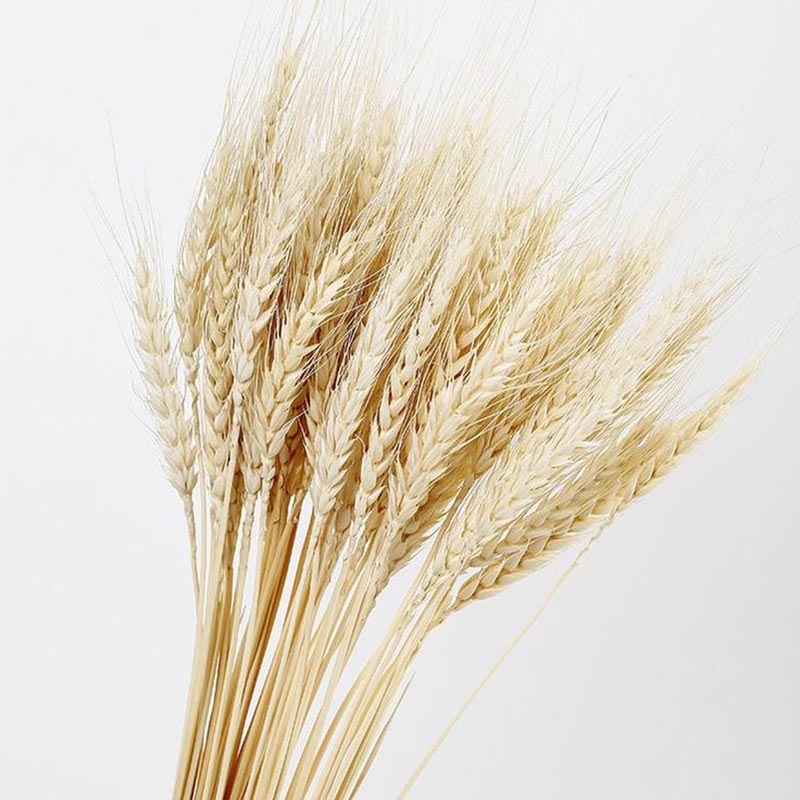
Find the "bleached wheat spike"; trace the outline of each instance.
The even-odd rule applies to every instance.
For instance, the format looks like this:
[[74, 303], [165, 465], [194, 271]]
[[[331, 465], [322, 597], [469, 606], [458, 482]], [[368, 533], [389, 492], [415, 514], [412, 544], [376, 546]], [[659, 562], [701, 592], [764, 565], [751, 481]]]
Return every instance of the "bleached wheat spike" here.
[[678, 461], [708, 432], [733, 401], [751, 375], [746, 370], [717, 393], [704, 407], [678, 420], [652, 429], [656, 422], [649, 418], [628, 436], [619, 449], [619, 454], [598, 470], [596, 476], [582, 484], [582, 488], [566, 487], [541, 510], [515, 521], [507, 539], [512, 543], [506, 551], [494, 551], [488, 560], [483, 553], [469, 562], [468, 568], [479, 567], [457, 590], [453, 611], [474, 599], [489, 596], [505, 586], [540, 568], [562, 549], [573, 544], [575, 538], [604, 526], [634, 500], [650, 490], [677, 465]]
[[[608, 198], [580, 192], [574, 176], [534, 172], [538, 160], [525, 131], [506, 120], [507, 102], [490, 74], [465, 69], [464, 84], [414, 107], [409, 72], [394, 72], [387, 55], [398, 49], [371, 12], [351, 25], [333, 25], [323, 0], [302, 31], [289, 20], [266, 80], [234, 80], [220, 132], [194, 201], [175, 261], [173, 309], [166, 308], [150, 237], [133, 237], [133, 313], [142, 380], [169, 479], [181, 498], [187, 523], [198, 618], [174, 800], [350, 800], [356, 796], [407, 685], [409, 670], [431, 631], [457, 611], [532, 572], [615, 517], [672, 469], [729, 406], [745, 381], [739, 376], [694, 411], [675, 411], [715, 322], [740, 294], [741, 281], [705, 267], [688, 271], [667, 294], [655, 289], [670, 252], [658, 218], [644, 236], [618, 227]], [[374, 607], [402, 570], [410, 581], [391, 622], [369, 647]]]
[[136, 253], [133, 268], [135, 291], [134, 303], [135, 335], [147, 403], [156, 421], [158, 436], [161, 442], [168, 479], [182, 499], [187, 522], [190, 544], [190, 561], [195, 594], [195, 602], [199, 604], [199, 582], [195, 516], [192, 496], [196, 484], [195, 453], [191, 432], [178, 386], [177, 356], [171, 341], [167, 314], [157, 276], [150, 265], [151, 258], [141, 249]]
[[147, 401], [159, 425], [158, 432], [162, 442], [169, 481], [182, 496], [190, 497], [196, 481], [194, 458], [182, 401], [178, 390], [176, 353], [171, 341], [166, 312], [157, 277], [144, 257], [139, 255], [133, 268], [136, 295], [133, 305], [136, 316], [136, 343], [142, 362], [142, 375], [147, 393]]
[[438, 216], [427, 220], [409, 245], [394, 256], [389, 268], [390, 273], [385, 286], [381, 287], [352, 354], [343, 382], [334, 392], [325, 422], [317, 435], [315, 450], [318, 458], [309, 492], [314, 504], [315, 515], [323, 519], [330, 513], [345, 476], [344, 470], [353, 444], [352, 438], [360, 422], [365, 404], [396, 340], [408, 319], [408, 309], [413, 303], [428, 265], [430, 251], [435, 248], [436, 227], [443, 221]]
[[377, 411], [370, 425], [370, 433], [361, 467], [361, 471], [353, 505], [354, 514], [351, 525], [354, 533], [369, 523], [368, 517], [382, 493], [384, 478], [395, 457], [401, 431], [415, 386], [415, 382], [429, 355], [430, 348], [439, 331], [439, 324], [453, 298], [453, 291], [460, 276], [459, 269], [468, 255], [468, 242], [457, 240], [452, 248], [443, 258], [441, 273], [437, 274], [429, 291], [425, 297], [395, 363], [386, 380]]

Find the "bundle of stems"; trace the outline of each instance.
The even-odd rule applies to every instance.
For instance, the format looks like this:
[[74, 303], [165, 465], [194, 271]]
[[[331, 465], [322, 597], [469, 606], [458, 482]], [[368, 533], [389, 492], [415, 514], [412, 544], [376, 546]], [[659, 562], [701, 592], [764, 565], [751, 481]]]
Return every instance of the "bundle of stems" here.
[[[714, 269], [696, 268], [669, 291], [655, 292], [652, 280], [664, 258], [664, 241], [654, 232], [625, 244], [599, 214], [574, 214], [577, 192], [523, 178], [526, 150], [520, 137], [492, 135], [496, 107], [465, 95], [416, 115], [404, 108], [399, 89], [387, 89], [378, 48], [363, 26], [326, 50], [313, 26], [281, 38], [268, 79], [234, 87], [183, 238], [168, 303], [151, 235], [136, 234], [133, 273], [135, 332], [145, 390], [169, 478], [185, 510], [197, 620], [185, 722], [174, 793], [175, 800], [343, 800], [356, 795], [407, 684], [409, 668], [427, 637], [452, 614], [528, 575], [609, 521], [663, 477], [726, 410], [747, 376], [741, 373], [692, 410], [680, 410], [680, 393], [709, 328], [740, 287]], [[354, 668], [354, 655], [380, 596], [402, 570], [408, 586], [379, 642]]]

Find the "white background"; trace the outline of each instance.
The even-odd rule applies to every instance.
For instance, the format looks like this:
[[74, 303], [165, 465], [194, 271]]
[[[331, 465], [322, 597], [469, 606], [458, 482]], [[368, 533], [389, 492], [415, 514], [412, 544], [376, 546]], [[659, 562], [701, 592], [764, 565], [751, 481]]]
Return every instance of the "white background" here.
[[[177, 503], [159, 470], [157, 455], [132, 391], [133, 375], [115, 277], [95, 234], [94, 192], [113, 218], [116, 199], [110, 127], [127, 187], [151, 192], [170, 254], [218, 120], [221, 99], [249, 4], [207, 0], [30, 0], [3, 4], [0, 20], [0, 740], [0, 795], [10, 800], [167, 798], [171, 789], [193, 625], [185, 546]], [[410, 796], [423, 798], [653, 798], [795, 798], [800, 796], [800, 525], [799, 325], [793, 323], [772, 352], [761, 375], [715, 436], [657, 491], [625, 516], [591, 552], [536, 627], [465, 716]], [[688, 172], [696, 200], [692, 243], [735, 242], [746, 260], [757, 256], [761, 269], [737, 319], [722, 332], [718, 349], [734, 364], [773, 330], [800, 299], [797, 244], [800, 237], [800, 7], [795, 0], [567, 0], [542, 0], [519, 58], [522, 75], [547, 64], [573, 91], [578, 116], [615, 91], [605, 142], [656, 128], [661, 137], [644, 173], [649, 186], [669, 191]], [[417, 663], [415, 681], [364, 791], [364, 798], [391, 798], [430, 740], [506, 642], [534, 609], [551, 572], [463, 613], [437, 633]], [[446, 2], [433, 48], [444, 58], [459, 51], [482, 14], [496, 20], [528, 3]], [[421, 0], [407, 3], [410, 17], [428, 20], [434, 12]]]

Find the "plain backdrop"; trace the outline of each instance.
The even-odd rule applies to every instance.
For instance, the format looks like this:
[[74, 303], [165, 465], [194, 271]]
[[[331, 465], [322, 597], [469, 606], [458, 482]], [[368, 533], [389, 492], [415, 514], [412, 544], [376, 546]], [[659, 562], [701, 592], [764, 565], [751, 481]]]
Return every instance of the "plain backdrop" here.
[[[642, 197], [690, 184], [693, 207], [686, 248], [735, 244], [734, 254], [760, 267], [740, 314], [719, 335], [720, 363], [735, 364], [780, 326], [784, 331], [757, 380], [712, 439], [655, 493], [625, 515], [591, 551], [542, 618], [463, 718], [410, 795], [413, 800], [498, 798], [568, 799], [800, 798], [800, 511], [799, 325], [788, 322], [800, 296], [797, 243], [800, 239], [800, 6], [796, 0], [541, 0], [514, 60], [520, 76], [550, 75], [546, 96], [564, 86], [577, 119], [614, 95], [598, 155], [613, 154], [628, 138], [658, 133], [642, 176]], [[0, 14], [0, 711], [0, 796], [13, 800], [151, 800], [170, 796], [193, 633], [186, 549], [178, 505], [164, 478], [137, 399], [119, 288], [96, 229], [95, 195], [113, 219], [116, 200], [112, 133], [125, 186], [153, 198], [169, 258], [216, 128], [225, 86], [251, 3], [241, 0], [28, 0], [3, 4]], [[415, 680], [361, 795], [376, 800], [392, 797], [442, 724], [534, 609], [556, 572], [552, 570], [460, 615], [435, 634], [415, 667]], [[430, 49], [445, 63], [464, 49], [474, 30], [527, 14], [532, 3], [445, 1]], [[407, 15], [424, 29], [439, 11], [427, 0], [407, 1]], [[276, 3], [259, 8], [268, 24]]]

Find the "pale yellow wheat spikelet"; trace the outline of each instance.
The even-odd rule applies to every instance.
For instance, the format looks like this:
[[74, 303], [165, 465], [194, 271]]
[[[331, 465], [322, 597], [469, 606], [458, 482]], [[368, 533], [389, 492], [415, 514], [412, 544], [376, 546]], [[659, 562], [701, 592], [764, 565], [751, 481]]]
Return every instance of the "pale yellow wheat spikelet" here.
[[480, 567], [456, 592], [454, 611], [473, 599], [487, 596], [541, 567], [564, 547], [572, 544], [576, 536], [585, 535], [588, 530], [601, 528], [634, 500], [653, 488], [714, 424], [730, 405], [750, 377], [749, 369], [738, 376], [721, 390], [702, 408], [674, 422], [652, 429], [655, 420], [647, 419], [629, 436], [620, 448], [619, 455], [601, 468], [593, 479], [575, 494], [568, 488], [550, 502], [547, 509], [525, 517], [514, 523], [514, 528], [509, 537], [514, 543], [513, 550], [494, 555], [487, 563], [481, 556], [468, 565]]
[[189, 529], [191, 566], [195, 592], [195, 600], [199, 603], [199, 582], [198, 575], [196, 529], [192, 495], [197, 479], [195, 464], [196, 453], [178, 384], [177, 355], [171, 340], [166, 309], [156, 273], [151, 265], [151, 258], [142, 247], [136, 254], [132, 269], [135, 292], [133, 303], [135, 326], [135, 339], [141, 363], [141, 368], [147, 403], [156, 421], [158, 436], [161, 442], [168, 479], [182, 499]]

